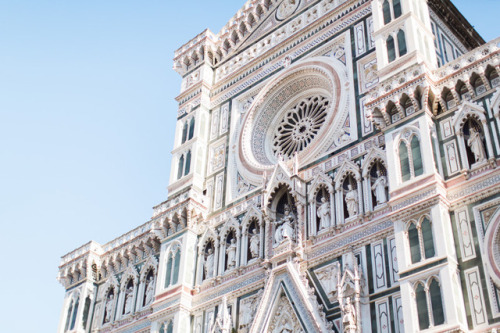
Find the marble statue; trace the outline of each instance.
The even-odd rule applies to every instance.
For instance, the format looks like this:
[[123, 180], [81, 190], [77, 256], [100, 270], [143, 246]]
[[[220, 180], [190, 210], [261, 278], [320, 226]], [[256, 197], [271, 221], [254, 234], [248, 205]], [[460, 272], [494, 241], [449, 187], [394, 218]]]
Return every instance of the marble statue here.
[[207, 279], [213, 277], [214, 269], [214, 257], [213, 252], [211, 248], [209, 248], [208, 251], [205, 261], [204, 266], [205, 272], [205, 276]]
[[480, 162], [485, 160], [486, 158], [486, 154], [480, 133], [475, 130], [477, 129], [471, 128], [469, 138], [468, 137], [467, 143], [471, 150], [474, 155], [476, 162]]
[[133, 287], [131, 286], [126, 290], [125, 297], [124, 314], [129, 314], [132, 312], [133, 302]]
[[256, 232], [256, 228], [252, 230], [252, 235], [250, 239], [250, 250], [251, 256], [252, 258], [256, 258], [259, 257], [260, 236], [259, 233]]
[[147, 287], [146, 288], [146, 292], [145, 305], [148, 305], [152, 303], [154, 299], [154, 278], [151, 276], [148, 281]]
[[334, 264], [323, 268], [314, 272], [317, 276], [328, 297], [331, 298], [336, 295], [337, 289], [338, 277], [337, 279], [338, 271], [338, 264]]
[[325, 197], [321, 197], [321, 204], [318, 209], [317, 214], [320, 219], [320, 226], [319, 230], [321, 230], [327, 228], [331, 225], [330, 210], [330, 205], [329, 201], [327, 201]]
[[108, 299], [105, 306], [105, 314], [104, 323], [106, 323], [110, 322], [111, 318], [112, 309], [113, 305], [114, 295], [112, 294], [108, 296]]
[[349, 332], [354, 329], [355, 329], [356, 325], [356, 311], [353, 304], [351, 302], [351, 298], [346, 296], [345, 303], [342, 307], [343, 317], [342, 315], [342, 320], [345, 328], [347, 328]]
[[377, 204], [381, 204], [387, 202], [386, 190], [387, 184], [387, 179], [383, 174], [382, 176], [379, 170], [377, 170], [377, 178], [371, 187], [374, 192], [376, 198]]
[[293, 233], [293, 227], [294, 219], [293, 214], [290, 214], [290, 207], [287, 205], [285, 205], [284, 215], [282, 219], [276, 222], [275, 222], [278, 226], [276, 229], [275, 234], [275, 238], [276, 244], [280, 244], [283, 241], [287, 239], [292, 241]]
[[226, 248], [227, 260], [227, 268], [230, 269], [236, 267], [236, 254], [237, 248], [236, 243], [234, 238], [232, 239], [231, 239], [230, 243], [227, 249]]
[[358, 195], [357, 190], [352, 188], [352, 185], [348, 184], [348, 190], [346, 194], [345, 199], [349, 216], [350, 217], [357, 215], [358, 205]]

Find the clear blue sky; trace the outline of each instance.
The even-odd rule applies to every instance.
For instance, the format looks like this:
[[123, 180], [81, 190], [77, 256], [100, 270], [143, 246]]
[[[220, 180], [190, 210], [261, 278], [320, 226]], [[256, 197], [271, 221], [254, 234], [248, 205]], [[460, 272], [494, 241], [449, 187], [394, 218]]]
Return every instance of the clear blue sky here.
[[[58, 323], [64, 292], [56, 280], [59, 257], [92, 239], [103, 244], [147, 221], [152, 213], [151, 207], [165, 200], [177, 106], [174, 100], [180, 89], [180, 78], [172, 69], [173, 51], [209, 26], [215, 33], [243, 6], [244, 1], [170, 1], [92, 0], [80, 1], [54, 0], [50, 1], [0, 0], [0, 247], [1, 259], [0, 332], [55, 332]], [[487, 41], [500, 35], [497, 15], [500, 11], [500, 0], [455, 0], [456, 4]]]

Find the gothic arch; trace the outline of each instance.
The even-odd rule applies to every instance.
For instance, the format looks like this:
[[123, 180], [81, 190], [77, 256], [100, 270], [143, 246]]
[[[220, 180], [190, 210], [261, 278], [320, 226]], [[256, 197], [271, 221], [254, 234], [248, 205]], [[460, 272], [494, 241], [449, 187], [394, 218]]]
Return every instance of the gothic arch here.
[[[133, 265], [129, 265], [122, 275], [120, 286], [120, 293], [118, 297], [118, 318], [124, 317], [132, 314], [135, 312], [135, 308], [136, 302], [138, 285], [139, 279], [139, 275], [137, 271]], [[127, 293], [132, 293], [131, 307], [130, 312], [125, 312]], [[127, 290], [130, 284], [130, 280], [132, 283], [132, 291]]]
[[350, 174], [354, 177], [356, 181], [361, 181], [361, 175], [359, 171], [359, 166], [353, 162], [349, 160], [345, 160], [337, 172], [337, 174], [334, 179], [335, 189], [339, 191], [342, 185], [342, 184], [347, 176]]

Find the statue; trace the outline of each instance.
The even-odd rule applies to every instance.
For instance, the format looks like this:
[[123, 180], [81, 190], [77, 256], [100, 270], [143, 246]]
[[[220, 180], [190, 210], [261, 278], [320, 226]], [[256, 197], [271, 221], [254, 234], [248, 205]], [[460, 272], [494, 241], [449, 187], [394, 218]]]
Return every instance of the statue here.
[[232, 238], [230, 242], [230, 244], [226, 250], [227, 258], [227, 269], [231, 269], [235, 267], [236, 267], [236, 254], [237, 248], [234, 237]]
[[129, 314], [132, 312], [133, 302], [133, 288], [131, 285], [127, 290], [125, 296], [124, 314]]
[[348, 190], [346, 194], [345, 199], [349, 216], [350, 217], [357, 215], [358, 203], [358, 195], [357, 190], [353, 189], [351, 184], [348, 185]]
[[106, 323], [110, 322], [111, 318], [112, 309], [113, 305], [114, 295], [112, 294], [110, 294], [105, 305], [105, 314], [104, 323]]
[[290, 215], [290, 209], [288, 205], [285, 205], [284, 216], [280, 221], [274, 222], [279, 226], [276, 228], [275, 235], [275, 240], [277, 245], [279, 244], [286, 239], [291, 240], [292, 240], [293, 236], [293, 226], [294, 219], [293, 215], [294, 214]]
[[259, 257], [260, 239], [260, 237], [259, 232], [258, 234], [254, 228], [252, 231], [252, 235], [250, 239], [250, 251], [252, 259], [255, 258]]
[[213, 277], [214, 269], [214, 257], [213, 252], [211, 248], [209, 248], [208, 251], [205, 261], [204, 266], [205, 272], [205, 276], [207, 279]]
[[469, 137], [467, 141], [467, 143], [471, 150], [474, 155], [476, 162], [480, 162], [485, 160], [486, 158], [486, 154], [481, 137], [480, 133], [474, 128], [471, 128]]
[[148, 305], [152, 303], [154, 299], [154, 278], [151, 276], [148, 281], [146, 289], [146, 292], [145, 305]]
[[386, 202], [387, 201], [386, 190], [385, 190], [387, 186], [387, 178], [381, 174], [379, 170], [377, 170], [377, 178], [371, 187], [374, 192], [376, 198], [377, 204], [381, 204]]
[[351, 298], [347, 297], [345, 301], [345, 303], [342, 307], [343, 317], [342, 315], [342, 320], [346, 332], [354, 332], [356, 328], [356, 311], [353, 304], [351, 302]]
[[329, 201], [327, 201], [325, 197], [321, 197], [321, 204], [317, 212], [317, 215], [320, 219], [320, 226], [319, 230], [321, 230], [329, 227], [331, 223], [330, 220], [330, 205]]

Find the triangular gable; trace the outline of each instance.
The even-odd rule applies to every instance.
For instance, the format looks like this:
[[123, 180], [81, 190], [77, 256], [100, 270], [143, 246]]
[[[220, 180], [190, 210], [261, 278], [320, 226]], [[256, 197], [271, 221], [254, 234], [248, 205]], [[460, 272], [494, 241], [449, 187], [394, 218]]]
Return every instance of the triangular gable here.
[[355, 177], [360, 179], [361, 177], [360, 172], [359, 174], [359, 169], [358, 165], [353, 162], [349, 160], [345, 160], [337, 172], [337, 173], [334, 179], [334, 183], [336, 184], [336, 188], [339, 188], [346, 174], [346, 173], [351, 172], [355, 175]]
[[266, 193], [263, 201], [267, 204], [269, 200], [274, 193], [275, 190], [281, 185], [287, 185], [292, 191], [294, 187], [293, 185], [292, 174], [291, 172], [284, 162], [280, 160], [276, 165], [272, 174], [267, 184], [266, 189]]
[[374, 161], [378, 159], [382, 161], [386, 169], [387, 169], [387, 164], [385, 152], [380, 149], [376, 147], [373, 147], [364, 158], [362, 164], [363, 165], [362, 170], [362, 176], [365, 177], [367, 176], [373, 162]]
[[309, 187], [309, 201], [313, 201], [315, 200], [316, 190], [319, 186], [324, 185], [326, 185], [330, 193], [334, 193], [334, 191], [331, 178], [325, 174], [321, 172], [316, 175], [315, 178]]
[[463, 121], [465, 120], [468, 115], [473, 115], [477, 116], [481, 120], [485, 120], [485, 112], [484, 108], [474, 103], [468, 102], [470, 101], [465, 101], [457, 112], [453, 118], [453, 126], [456, 133], [459, 133], [461, 129]]
[[[290, 262], [274, 270], [267, 281], [262, 297], [249, 332], [253, 333], [269, 331], [271, 325], [282, 318], [274, 318], [277, 314], [277, 309], [289, 306], [293, 310], [293, 314], [299, 321], [302, 328], [305, 332], [326, 332], [330, 330], [317, 304], [313, 304], [312, 301], [316, 301], [314, 295], [309, 295], [307, 288], [301, 280], [299, 273]], [[284, 295], [287, 299], [282, 299]], [[288, 300], [289, 304], [285, 304]]]

